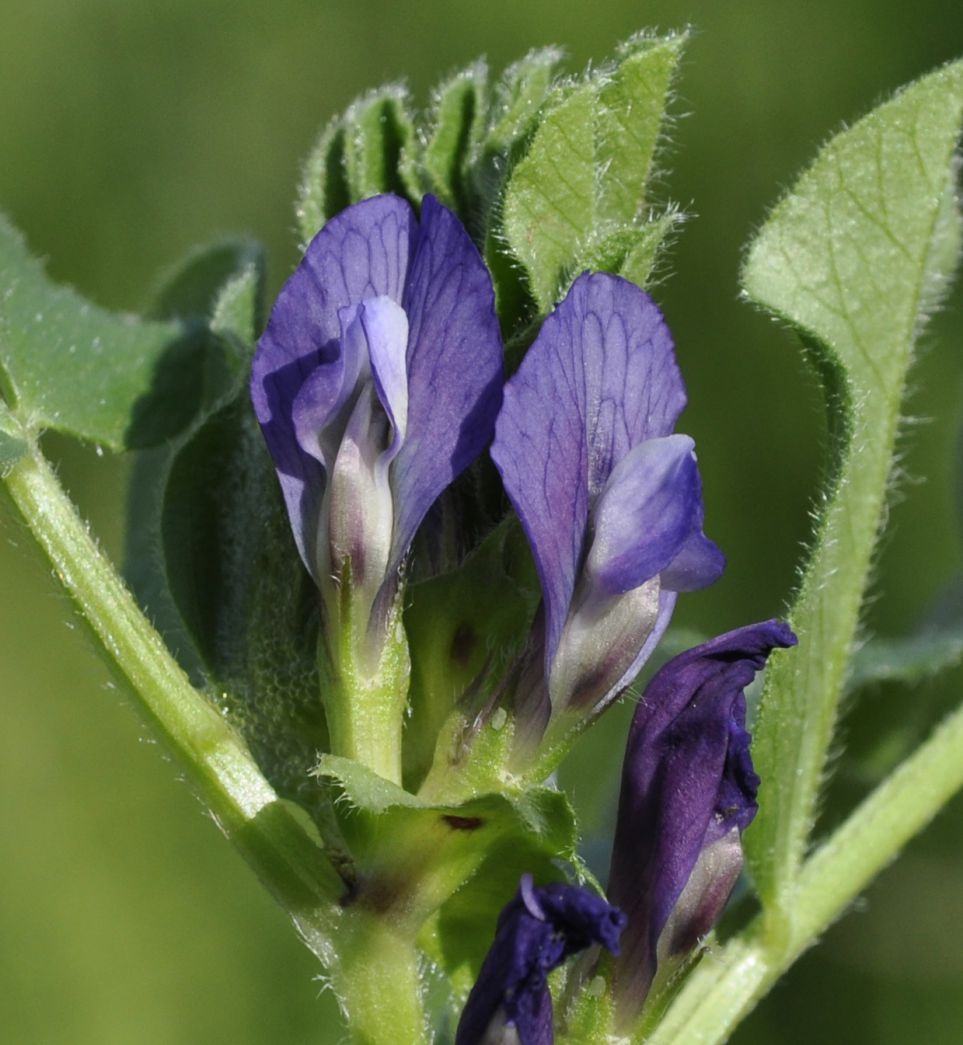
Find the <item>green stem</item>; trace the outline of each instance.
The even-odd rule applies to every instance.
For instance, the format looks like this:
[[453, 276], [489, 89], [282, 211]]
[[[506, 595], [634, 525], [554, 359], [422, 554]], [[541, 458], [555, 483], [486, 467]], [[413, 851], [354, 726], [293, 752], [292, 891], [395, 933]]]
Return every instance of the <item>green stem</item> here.
[[418, 1045], [429, 1040], [421, 998], [418, 952], [411, 939], [397, 932], [383, 919], [359, 910], [349, 910], [345, 916], [338, 942], [338, 954], [331, 971], [334, 989], [343, 1007], [351, 1040], [356, 1045], [396, 1045], [400, 1043]]
[[709, 1045], [726, 1040], [733, 1029], [795, 961], [810, 946], [908, 842], [963, 785], [963, 707], [959, 708], [881, 785], [854, 812], [842, 826], [805, 862], [795, 886], [790, 918], [776, 935], [768, 930], [762, 918], [694, 970], [657, 1030], [644, 1040], [639, 1034], [633, 1039], [655, 1045]]
[[400, 610], [392, 611], [383, 644], [374, 657], [367, 656], [368, 637], [364, 629], [355, 629], [350, 614], [345, 613], [332, 629], [335, 633], [334, 650], [329, 652], [325, 636], [319, 639], [318, 658], [321, 687], [331, 753], [360, 763], [385, 779], [400, 786], [402, 781], [402, 733], [410, 674], [410, 663], [407, 641], [400, 619]]
[[289, 913], [306, 943], [323, 962], [330, 962], [333, 950], [331, 941], [339, 911], [335, 902], [342, 884], [319, 848], [267, 782], [237, 734], [191, 684], [87, 530], [46, 459], [34, 445], [4, 476], [9, 493], [55, 572], [156, 729], [185, 768], [194, 789], [268, 889]]

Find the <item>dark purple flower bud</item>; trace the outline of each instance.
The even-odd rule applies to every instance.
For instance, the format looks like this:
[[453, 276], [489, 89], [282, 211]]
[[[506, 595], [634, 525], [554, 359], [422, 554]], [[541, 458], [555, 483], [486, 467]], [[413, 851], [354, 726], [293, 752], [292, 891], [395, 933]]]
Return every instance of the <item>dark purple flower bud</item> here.
[[369, 606], [382, 586], [389, 586], [427, 510], [449, 483], [479, 454], [490, 439], [501, 396], [502, 350], [491, 281], [480, 256], [458, 219], [432, 196], [425, 197], [420, 222], [406, 200], [384, 194], [349, 207], [323, 227], [279, 295], [254, 358], [251, 389], [254, 406], [277, 471], [298, 549], [308, 570], [322, 589], [349, 564], [353, 587], [366, 591]]
[[470, 994], [458, 1026], [455, 1045], [550, 1045], [554, 1040], [552, 1000], [547, 983], [548, 974], [569, 957], [596, 943], [618, 955], [620, 935], [626, 923], [623, 913], [586, 888], [562, 884], [535, 887], [529, 874], [523, 878], [517, 896], [506, 906], [499, 917], [495, 939], [485, 959], [477, 981]]
[[759, 783], [750, 756], [744, 691], [774, 648], [794, 646], [797, 640], [786, 624], [773, 620], [735, 630], [671, 659], [651, 680], [634, 715], [626, 747], [608, 893], [611, 900], [625, 910], [629, 920], [616, 970], [615, 989], [621, 1018], [628, 1020], [640, 1010], [661, 961], [689, 952], [718, 919], [742, 868], [741, 834], [757, 813], [756, 794]]
[[637, 674], [667, 625], [678, 593], [715, 582], [725, 565], [721, 551], [703, 535], [702, 491], [691, 438], [671, 433], [687, 400], [667, 326], [655, 302], [635, 285], [613, 275], [584, 273], [546, 321], [515, 375], [508, 381], [491, 452], [533, 550], [545, 600], [544, 669], [553, 708], [603, 708]]

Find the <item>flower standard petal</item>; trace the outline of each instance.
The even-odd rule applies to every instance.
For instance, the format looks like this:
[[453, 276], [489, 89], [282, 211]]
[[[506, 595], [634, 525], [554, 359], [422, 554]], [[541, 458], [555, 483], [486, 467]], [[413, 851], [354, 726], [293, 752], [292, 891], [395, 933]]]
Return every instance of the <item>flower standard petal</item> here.
[[626, 916], [589, 889], [563, 884], [535, 887], [529, 875], [525, 875], [515, 898], [501, 911], [494, 940], [465, 1006], [456, 1035], [456, 1045], [481, 1045], [487, 1043], [519, 1041], [520, 1045], [551, 1045], [554, 1039], [551, 995], [547, 983], [548, 974], [569, 957], [596, 943], [617, 954]]
[[[401, 302], [416, 232], [415, 216], [405, 200], [388, 195], [369, 199], [346, 210], [331, 221], [315, 236], [299, 266], [280, 292], [252, 363], [251, 397], [281, 485], [298, 548], [310, 572], [318, 579], [313, 545], [325, 474], [318, 456], [304, 449], [295, 426], [294, 403], [309, 379], [315, 388], [309, 404], [317, 408], [319, 399], [331, 398], [320, 386], [342, 385], [337, 373], [344, 369], [341, 310], [382, 294]], [[312, 376], [316, 370], [332, 368], [335, 380]]]
[[687, 399], [675, 361], [671, 337], [659, 309], [643, 291], [625, 280], [610, 275], [585, 273], [576, 280], [562, 304], [548, 317], [514, 377], [506, 384], [504, 405], [498, 419], [492, 454], [533, 549], [546, 603], [546, 674], [557, 649], [584, 556], [590, 511], [618, 462], [643, 441], [669, 435]]
[[402, 303], [410, 323], [407, 360], [408, 384], [408, 425], [405, 439], [392, 468], [392, 485], [395, 492], [395, 530], [391, 562], [397, 564], [405, 554], [419, 524], [438, 495], [479, 455], [491, 439], [501, 399], [503, 352], [491, 280], [481, 256], [456, 216], [431, 196], [424, 198], [416, 250], [412, 259]]
[[640, 1010], [661, 959], [688, 950], [719, 916], [741, 866], [740, 834], [755, 814], [758, 779], [752, 769], [745, 720], [745, 690], [774, 648], [795, 645], [796, 638], [787, 626], [777, 621], [768, 621], [729, 632], [666, 663], [649, 684], [633, 718], [626, 749], [608, 892], [611, 900], [626, 911], [629, 921], [616, 971], [616, 998], [624, 1021]]

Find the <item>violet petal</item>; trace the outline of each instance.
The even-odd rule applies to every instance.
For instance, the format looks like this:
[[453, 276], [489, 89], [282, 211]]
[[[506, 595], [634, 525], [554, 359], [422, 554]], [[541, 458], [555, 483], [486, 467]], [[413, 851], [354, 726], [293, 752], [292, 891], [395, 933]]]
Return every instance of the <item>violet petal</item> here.
[[[627, 742], [608, 892], [611, 900], [625, 910], [629, 919], [617, 968], [616, 991], [623, 1010], [638, 1011], [656, 972], [660, 938], [703, 854], [717, 856], [726, 849], [714, 881], [710, 872], [692, 898], [697, 907], [674, 917], [673, 939], [692, 942], [692, 929], [704, 932], [721, 911], [741, 860], [741, 845], [734, 853], [731, 846], [755, 814], [758, 780], [750, 762], [744, 691], [774, 648], [794, 645], [797, 639], [786, 625], [773, 620], [732, 631], [670, 660], [651, 680], [636, 711]], [[706, 877], [705, 860], [699, 872]]]
[[[383, 295], [401, 302], [416, 230], [414, 215], [406, 201], [386, 194], [352, 206], [326, 224], [310, 244], [300, 264], [280, 292], [252, 363], [251, 394], [254, 408], [278, 474], [298, 549], [310, 572], [317, 575], [315, 548], [317, 517], [324, 485], [324, 471], [316, 456], [304, 450], [297, 437], [291, 408], [305, 383], [317, 368], [340, 367], [341, 309]], [[317, 406], [320, 393], [316, 386], [312, 402]]]
[[456, 1045], [476, 1045], [494, 1040], [489, 1036], [496, 1028], [513, 1027], [520, 1045], [550, 1045], [554, 1040], [551, 996], [547, 984], [548, 974], [570, 956], [596, 943], [618, 954], [619, 937], [625, 924], [625, 915], [586, 888], [563, 884], [535, 887], [526, 874], [514, 899], [501, 911], [494, 940], [467, 1001], [456, 1033]]
[[612, 275], [584, 273], [575, 282], [564, 300], [546, 320], [517, 372], [506, 385], [504, 405], [497, 422], [492, 455], [532, 547], [546, 603], [546, 674], [555, 654], [575, 588], [585, 548], [590, 508], [602, 491], [615, 465], [641, 442], [670, 435], [687, 399], [675, 361], [671, 337], [659, 309], [641, 289]]
[[424, 197], [417, 246], [413, 256], [402, 303], [410, 323], [407, 360], [408, 382], [408, 422], [406, 436], [392, 467], [392, 485], [395, 492], [395, 529], [391, 562], [397, 564], [404, 555], [420, 522], [436, 498], [483, 450], [491, 438], [500, 403], [503, 374], [503, 351], [491, 280], [481, 256], [456, 216], [431, 196]]

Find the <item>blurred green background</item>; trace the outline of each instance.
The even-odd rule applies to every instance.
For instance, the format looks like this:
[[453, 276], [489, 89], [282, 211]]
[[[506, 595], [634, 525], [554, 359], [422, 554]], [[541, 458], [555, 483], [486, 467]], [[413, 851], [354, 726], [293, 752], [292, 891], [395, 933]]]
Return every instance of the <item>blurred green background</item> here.
[[[642, 27], [695, 27], [674, 109], [677, 119], [659, 191], [692, 213], [658, 294], [675, 333], [691, 396], [685, 427], [697, 440], [706, 488], [708, 530], [730, 555], [730, 572], [713, 591], [687, 598], [677, 622], [714, 632], [778, 612], [788, 595], [819, 477], [824, 436], [818, 393], [789, 336], [736, 300], [740, 249], [775, 199], [828, 134], [916, 75], [963, 52], [963, 20], [957, 0], [856, 0], [786, 5], [763, 0], [572, 3], [527, 2], [239, 0], [5, 0], [0, 23], [0, 202], [56, 277], [111, 308], [142, 308], [158, 271], [195, 243], [231, 231], [249, 232], [268, 244], [274, 290], [296, 260], [291, 202], [300, 164], [321, 124], [366, 87], [407, 78], [420, 105], [439, 76], [483, 53], [497, 69], [533, 46], [556, 43], [568, 50], [573, 68], [605, 59], [619, 39]], [[0, 682], [4, 698], [0, 748], [0, 1040], [13, 1043], [334, 1042], [340, 1037], [335, 1008], [313, 960], [181, 783], [97, 661], [52, 579], [5, 504], [0, 507]], [[735, 1037], [736, 1042], [958, 1043], [963, 1037], [963, 804], [959, 799], [773, 993]], [[957, 435], [961, 417], [961, 295], [958, 288], [926, 338], [909, 412], [929, 423], [907, 426], [902, 482], [878, 565], [869, 630], [895, 635], [913, 626], [934, 594], [959, 571]], [[830, 819], [860, 795], [906, 721], [924, 725], [958, 697], [962, 674], [954, 672], [913, 692], [887, 686], [862, 696], [847, 722], [863, 759], [842, 758], [825, 814]], [[53, 439], [48, 446], [108, 550], [120, 554], [124, 464]], [[624, 714], [615, 713], [591, 741], [594, 787], [574, 787], [589, 829], [598, 833], [619, 761]]]

